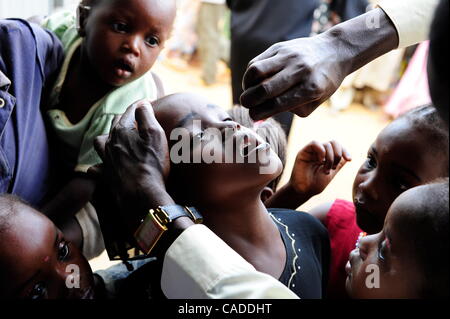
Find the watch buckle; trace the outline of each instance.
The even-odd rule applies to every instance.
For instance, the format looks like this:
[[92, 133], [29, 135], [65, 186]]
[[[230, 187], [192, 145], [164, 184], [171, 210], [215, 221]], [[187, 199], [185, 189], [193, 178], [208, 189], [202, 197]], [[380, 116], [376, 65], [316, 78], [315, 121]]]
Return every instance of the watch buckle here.
[[151, 209], [149, 212], [153, 217], [155, 219], [162, 225], [166, 226], [167, 225], [171, 222], [171, 220], [168, 214], [160, 207], [159, 207], [155, 210]]

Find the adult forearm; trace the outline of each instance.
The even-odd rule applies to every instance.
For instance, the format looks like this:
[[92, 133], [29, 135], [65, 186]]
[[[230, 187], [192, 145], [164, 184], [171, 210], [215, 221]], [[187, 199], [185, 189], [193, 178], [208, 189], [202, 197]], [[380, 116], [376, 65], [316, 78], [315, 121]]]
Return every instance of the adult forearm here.
[[233, 298], [248, 299], [299, 298], [292, 291], [274, 278], [266, 274], [258, 272], [254, 267], [233, 250], [210, 230], [202, 225], [195, 225], [184, 232], [170, 247], [165, 255], [161, 283], [164, 294], [169, 298], [183, 299], [190, 298], [204, 298], [227, 299]]
[[347, 66], [346, 74], [350, 74], [373, 60], [398, 47], [399, 41], [397, 30], [392, 22], [382, 9], [376, 8], [363, 15], [347, 21], [336, 26], [323, 34], [323, 36], [333, 43], [337, 49], [336, 55], [340, 57], [342, 65]]

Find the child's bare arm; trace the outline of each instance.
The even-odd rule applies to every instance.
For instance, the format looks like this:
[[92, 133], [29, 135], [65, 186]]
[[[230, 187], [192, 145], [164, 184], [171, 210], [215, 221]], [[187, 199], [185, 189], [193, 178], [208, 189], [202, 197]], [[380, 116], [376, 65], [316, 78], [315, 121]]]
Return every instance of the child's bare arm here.
[[287, 208], [296, 209], [307, 201], [312, 197], [322, 192], [341, 169], [351, 158], [349, 154], [340, 144], [335, 141], [331, 141], [326, 143], [320, 143], [313, 141], [303, 148], [297, 155], [294, 167], [289, 182], [265, 202], [267, 207]]
[[47, 215], [58, 226], [68, 239], [73, 242], [81, 245], [82, 239], [82, 234], [80, 226], [76, 220], [75, 216], [91, 199], [95, 189], [96, 183], [92, 178], [88, 178], [86, 174], [80, 174], [75, 177], [50, 201], [42, 208], [43, 213]]
[[308, 213], [313, 216], [320, 220], [322, 224], [325, 224], [326, 218], [327, 215], [333, 204], [333, 202], [328, 202], [315, 207], [307, 212]]
[[42, 211], [50, 218], [55, 221], [62, 219], [66, 216], [73, 216], [89, 201], [90, 201], [94, 192], [96, 183], [93, 179], [84, 176], [80, 174], [69, 181], [69, 183], [50, 201], [43, 207]]

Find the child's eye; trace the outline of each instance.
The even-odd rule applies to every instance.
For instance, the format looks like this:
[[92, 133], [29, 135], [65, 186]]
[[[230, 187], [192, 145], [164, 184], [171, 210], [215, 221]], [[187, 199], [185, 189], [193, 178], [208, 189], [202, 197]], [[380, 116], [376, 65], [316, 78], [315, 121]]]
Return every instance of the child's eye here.
[[372, 155], [369, 154], [367, 157], [366, 162], [366, 166], [371, 169], [376, 168], [377, 163], [376, 162]]
[[59, 261], [63, 261], [66, 260], [70, 253], [69, 245], [67, 242], [63, 241], [59, 243], [58, 252], [58, 259]]
[[382, 261], [385, 261], [386, 244], [386, 240], [384, 240], [380, 242], [378, 246], [378, 259]]
[[155, 37], [149, 37], [145, 40], [147, 44], [147, 45], [151, 47], [157, 47], [159, 44], [159, 40]]
[[118, 22], [120, 23], [113, 23], [112, 25], [112, 29], [116, 32], [120, 33], [124, 33], [128, 32], [129, 28], [127, 24]]
[[36, 284], [31, 291], [28, 296], [29, 299], [37, 300], [39, 299], [43, 299], [46, 297], [47, 293], [47, 289], [44, 283], [41, 282]]

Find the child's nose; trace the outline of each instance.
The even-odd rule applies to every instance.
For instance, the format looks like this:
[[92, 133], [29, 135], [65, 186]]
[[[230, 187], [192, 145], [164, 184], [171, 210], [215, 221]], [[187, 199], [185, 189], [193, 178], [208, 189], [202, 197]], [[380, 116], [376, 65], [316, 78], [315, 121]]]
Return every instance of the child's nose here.
[[369, 254], [371, 249], [372, 243], [374, 240], [374, 236], [376, 235], [371, 235], [367, 236], [364, 236], [359, 239], [358, 247], [359, 249], [360, 256], [363, 261], [367, 258]]
[[379, 195], [376, 189], [376, 178], [375, 174], [371, 174], [360, 184], [360, 188], [361, 190], [366, 196], [375, 201], [379, 199]]
[[139, 56], [140, 54], [139, 45], [140, 41], [138, 36], [131, 36], [127, 38], [127, 39], [123, 44], [121, 49], [127, 53], [130, 53], [136, 56]]

